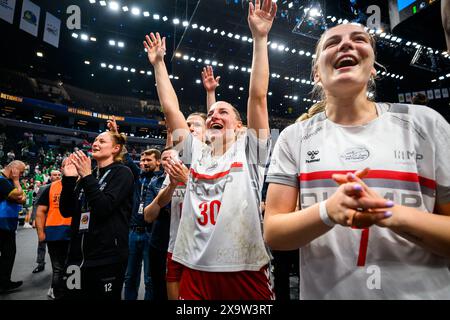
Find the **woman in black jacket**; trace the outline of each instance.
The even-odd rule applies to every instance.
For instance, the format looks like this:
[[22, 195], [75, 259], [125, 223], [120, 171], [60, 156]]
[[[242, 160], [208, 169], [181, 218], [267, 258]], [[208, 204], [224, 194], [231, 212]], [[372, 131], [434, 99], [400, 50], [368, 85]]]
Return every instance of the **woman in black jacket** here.
[[117, 133], [105, 132], [97, 136], [92, 146], [92, 154], [97, 163], [97, 168], [92, 171], [90, 158], [80, 151], [73, 153], [64, 169], [62, 183], [63, 187], [60, 198], [60, 212], [65, 217], [72, 217], [71, 228], [72, 232], [68, 258], [67, 299], [107, 299], [120, 300], [122, 285], [127, 263], [128, 253], [128, 221], [132, 211], [133, 189], [133, 176], [129, 168], [121, 164], [121, 153], [126, 141], [125, 137]]

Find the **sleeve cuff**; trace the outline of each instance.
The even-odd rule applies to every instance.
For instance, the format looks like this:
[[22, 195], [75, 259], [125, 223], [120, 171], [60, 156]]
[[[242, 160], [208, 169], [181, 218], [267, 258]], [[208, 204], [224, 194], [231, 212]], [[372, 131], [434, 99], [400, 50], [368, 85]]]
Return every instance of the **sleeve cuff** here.
[[268, 183], [274, 183], [294, 187], [298, 189], [299, 188], [299, 184], [297, 178], [297, 176], [293, 175], [293, 176], [281, 174], [271, 174], [267, 176], [266, 181]]

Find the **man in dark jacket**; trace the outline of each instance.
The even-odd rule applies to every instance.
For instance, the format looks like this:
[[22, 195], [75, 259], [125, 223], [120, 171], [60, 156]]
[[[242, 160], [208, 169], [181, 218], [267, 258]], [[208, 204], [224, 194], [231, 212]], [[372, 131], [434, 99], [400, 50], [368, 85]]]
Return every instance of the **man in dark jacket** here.
[[132, 171], [135, 177], [133, 210], [130, 222], [129, 239], [129, 251], [128, 264], [124, 284], [124, 300], [137, 300], [141, 277], [142, 263], [144, 267], [145, 300], [153, 300], [152, 280], [150, 273], [150, 259], [149, 255], [152, 226], [144, 221], [143, 213], [144, 203], [148, 202], [150, 194], [150, 183], [154, 177], [161, 175], [160, 166], [160, 162], [161, 154], [159, 150], [153, 149], [145, 150], [141, 155], [140, 164], [140, 169], [136, 166], [129, 155], [127, 154], [125, 158], [125, 163]]

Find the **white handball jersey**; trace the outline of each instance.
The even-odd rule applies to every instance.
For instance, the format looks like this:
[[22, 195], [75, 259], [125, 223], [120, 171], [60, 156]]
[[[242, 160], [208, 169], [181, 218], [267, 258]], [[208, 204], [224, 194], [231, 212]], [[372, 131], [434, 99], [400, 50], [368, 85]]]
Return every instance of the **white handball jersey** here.
[[223, 156], [212, 158], [209, 147], [198, 140], [189, 135], [184, 143], [181, 159], [186, 163], [192, 164], [183, 207], [183, 211], [173, 253], [173, 260], [195, 270], [214, 272], [257, 271], [269, 263], [270, 259], [263, 240], [262, 231], [262, 219], [260, 209], [261, 193], [263, 181], [263, 175], [260, 168], [265, 166], [270, 147], [270, 140], [259, 140], [250, 129], [247, 134], [238, 139]]
[[[306, 121], [291, 125], [282, 132], [276, 144], [268, 174], [267, 182], [299, 187], [301, 208], [303, 209], [328, 198], [335, 192], [338, 186], [331, 178], [332, 173], [344, 173], [369, 167], [371, 171], [364, 181], [381, 195], [392, 200], [397, 204], [416, 208], [422, 211], [433, 212], [436, 203], [450, 203], [450, 126], [440, 114], [425, 106], [393, 104], [377, 104], [379, 117], [366, 125], [356, 126], [343, 126], [329, 121], [323, 112]], [[333, 229], [300, 249], [300, 299], [450, 299], [450, 281], [449, 260], [434, 254], [397, 235], [388, 229], [375, 226], [362, 230], [336, 225]]]
[[[170, 235], [168, 248], [168, 252], [173, 253], [173, 251], [180, 221], [185, 192], [186, 192], [186, 185], [183, 183], [178, 183], [178, 184], [172, 196], [171, 201], [171, 205], [170, 228]], [[162, 188], [167, 187], [170, 183], [170, 177], [167, 175], [163, 183]]]

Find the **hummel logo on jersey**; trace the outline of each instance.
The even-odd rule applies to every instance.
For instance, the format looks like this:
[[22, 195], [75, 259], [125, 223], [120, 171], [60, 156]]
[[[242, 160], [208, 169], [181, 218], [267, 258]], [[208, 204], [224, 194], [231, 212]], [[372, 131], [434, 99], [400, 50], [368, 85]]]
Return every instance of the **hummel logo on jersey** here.
[[320, 160], [320, 158], [316, 158], [316, 157], [319, 153], [319, 151], [315, 150], [313, 151], [309, 151], [307, 152], [307, 156], [306, 163], [319, 162]]

